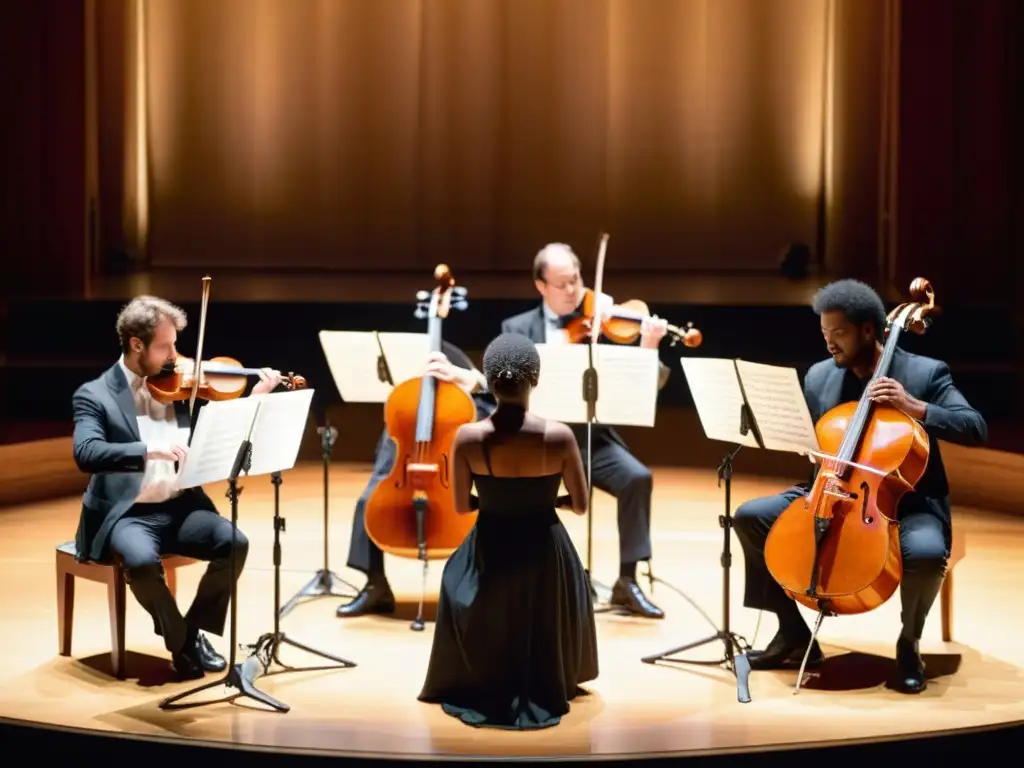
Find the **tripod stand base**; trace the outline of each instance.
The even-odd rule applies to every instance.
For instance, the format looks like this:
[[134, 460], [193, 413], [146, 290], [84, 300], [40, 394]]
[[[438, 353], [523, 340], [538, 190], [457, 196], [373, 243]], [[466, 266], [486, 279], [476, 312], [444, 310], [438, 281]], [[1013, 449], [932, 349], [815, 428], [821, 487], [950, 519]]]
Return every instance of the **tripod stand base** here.
[[[166, 710], [181, 710], [219, 703], [230, 703], [243, 696], [260, 702], [280, 712], [288, 712], [290, 707], [256, 688], [253, 683], [243, 673], [243, 664], [234, 664], [229, 669], [224, 678], [203, 684], [188, 691], [169, 697], [160, 703], [160, 708]], [[220, 699], [181, 704], [174, 703], [186, 697], [219, 686], [224, 686], [237, 689], [238, 693], [234, 693]]]
[[[740, 636], [730, 632], [720, 631], [713, 635], [657, 654], [641, 657], [644, 663], [652, 664], [658, 661], [714, 666], [728, 665], [737, 679], [737, 700], [742, 703], [750, 703], [749, 682], [750, 664], [746, 654], [747, 649]], [[720, 660], [697, 660], [675, 659], [669, 657], [688, 650], [719, 641], [726, 645], [726, 655]], [[734, 646], [739, 654], [733, 653]]]
[[[306, 598], [315, 598], [329, 596], [348, 598], [353, 598], [358, 594], [359, 590], [330, 570], [320, 569], [315, 576], [291, 598], [279, 611], [279, 617], [282, 618], [292, 611], [300, 601]], [[351, 593], [339, 590], [338, 584], [342, 584], [351, 589]]]
[[[323, 652], [289, 638], [282, 632], [265, 634], [259, 638], [253, 647], [253, 655], [259, 657], [263, 667], [263, 674], [274, 674], [267, 671], [272, 663], [284, 668], [276, 672], [311, 671], [344, 668], [352, 668], [358, 666], [355, 662]], [[281, 645], [289, 645], [316, 656], [335, 662], [334, 664], [315, 666], [297, 667], [286, 664], [278, 656]]]

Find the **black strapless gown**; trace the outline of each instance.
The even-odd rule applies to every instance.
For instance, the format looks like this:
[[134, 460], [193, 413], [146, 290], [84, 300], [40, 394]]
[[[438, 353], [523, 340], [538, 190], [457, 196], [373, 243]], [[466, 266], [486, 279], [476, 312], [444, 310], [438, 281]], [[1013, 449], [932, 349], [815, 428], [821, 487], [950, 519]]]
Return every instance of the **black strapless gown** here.
[[555, 726], [569, 710], [569, 703], [579, 692], [578, 685], [598, 677], [596, 630], [592, 599], [584, 567], [556, 511], [555, 502], [560, 485], [560, 475], [521, 478], [474, 475], [479, 502], [477, 523], [444, 566], [432, 652], [419, 701], [441, 703], [446, 712], [473, 726], [524, 730]]

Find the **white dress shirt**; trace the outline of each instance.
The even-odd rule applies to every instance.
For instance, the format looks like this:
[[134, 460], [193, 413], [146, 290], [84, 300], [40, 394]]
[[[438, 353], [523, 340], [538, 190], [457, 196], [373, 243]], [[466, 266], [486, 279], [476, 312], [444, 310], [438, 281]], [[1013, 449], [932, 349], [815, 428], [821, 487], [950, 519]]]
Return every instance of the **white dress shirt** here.
[[[119, 362], [133, 396], [135, 404], [139, 431], [142, 442], [151, 448], [160, 446], [166, 449], [172, 444], [187, 445], [188, 429], [178, 427], [174, 405], [162, 405], [155, 400], [144, 385], [144, 379], [127, 368], [123, 356]], [[172, 460], [147, 459], [140, 492], [135, 501], [139, 503], [158, 503], [178, 496], [182, 492], [174, 488], [177, 473]]]

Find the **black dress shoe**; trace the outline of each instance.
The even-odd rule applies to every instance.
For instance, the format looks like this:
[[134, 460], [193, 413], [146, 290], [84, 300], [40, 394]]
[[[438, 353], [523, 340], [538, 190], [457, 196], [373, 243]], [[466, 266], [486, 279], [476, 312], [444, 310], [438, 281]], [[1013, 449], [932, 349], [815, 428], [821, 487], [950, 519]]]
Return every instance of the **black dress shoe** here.
[[927, 687], [925, 676], [925, 665], [914, 643], [901, 637], [897, 642], [896, 651], [896, 689], [901, 692], [912, 694], [922, 693]]
[[388, 583], [385, 581], [381, 583], [368, 582], [357, 596], [349, 603], [339, 606], [336, 612], [337, 616], [345, 618], [369, 614], [387, 614], [394, 613], [396, 606], [394, 596]]
[[[782, 670], [793, 669], [798, 670], [803, 660], [810, 637], [809, 632], [802, 638], [794, 634], [789, 636], [779, 631], [765, 649], [760, 651], [748, 651], [747, 656], [752, 670]], [[813, 668], [821, 666], [824, 662], [824, 655], [815, 639], [808, 658], [807, 668]]]
[[185, 647], [181, 650], [172, 654], [171, 668], [179, 680], [183, 681], [202, 678], [205, 673], [201, 663], [197, 655], [195, 647], [193, 644], [187, 642]]
[[213, 648], [209, 640], [202, 632], [198, 632], [195, 643], [195, 656], [203, 670], [211, 672], [219, 672], [225, 670], [227, 666], [227, 660]]
[[636, 582], [632, 580], [628, 580], [620, 577], [613, 586], [612, 594], [608, 604], [648, 618], [657, 619], [664, 618], [664, 612], [650, 601]]

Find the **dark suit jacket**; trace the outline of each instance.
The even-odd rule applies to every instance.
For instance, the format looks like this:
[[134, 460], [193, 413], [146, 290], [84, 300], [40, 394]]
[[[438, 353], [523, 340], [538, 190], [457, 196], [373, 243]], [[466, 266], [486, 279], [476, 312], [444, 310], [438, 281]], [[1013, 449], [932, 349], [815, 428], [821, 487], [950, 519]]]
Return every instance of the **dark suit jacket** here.
[[[889, 376], [900, 382], [910, 395], [928, 404], [923, 425], [929, 437], [930, 454], [927, 468], [914, 492], [907, 494], [901, 506], [924, 504], [945, 522], [947, 534], [951, 531], [949, 489], [938, 440], [969, 446], [982, 445], [987, 439], [987, 425], [980, 413], [971, 406], [954, 384], [949, 368], [944, 362], [896, 349]], [[803, 389], [812, 419], [815, 423], [829, 410], [839, 404], [845, 372], [830, 358], [812, 365], [805, 376]]]
[[[535, 308], [506, 319], [502, 322], [501, 333], [516, 333], [527, 337], [535, 343], [545, 343], [546, 335], [546, 322], [542, 303]], [[608, 438], [626, 448], [625, 442], [611, 426], [595, 425], [595, 433], [603, 432]], [[659, 378], [658, 385], [659, 391], [665, 384], [670, 374], [670, 369], [659, 360]], [[570, 426], [584, 447], [586, 438], [585, 425], [574, 425]]]
[[[115, 363], [99, 377], [80, 386], [73, 395], [74, 434], [73, 439], [74, 458], [79, 469], [92, 475], [83, 497], [83, 504], [75, 541], [78, 559], [102, 562], [107, 559], [107, 542], [114, 525], [132, 506], [140, 490], [145, 468], [146, 445], [142, 442], [138, 428], [136, 407], [126, 379], [119, 364]], [[209, 498], [200, 488], [188, 490], [204, 508], [216, 509]], [[185, 427], [189, 425], [187, 403], [175, 408], [179, 425]]]

